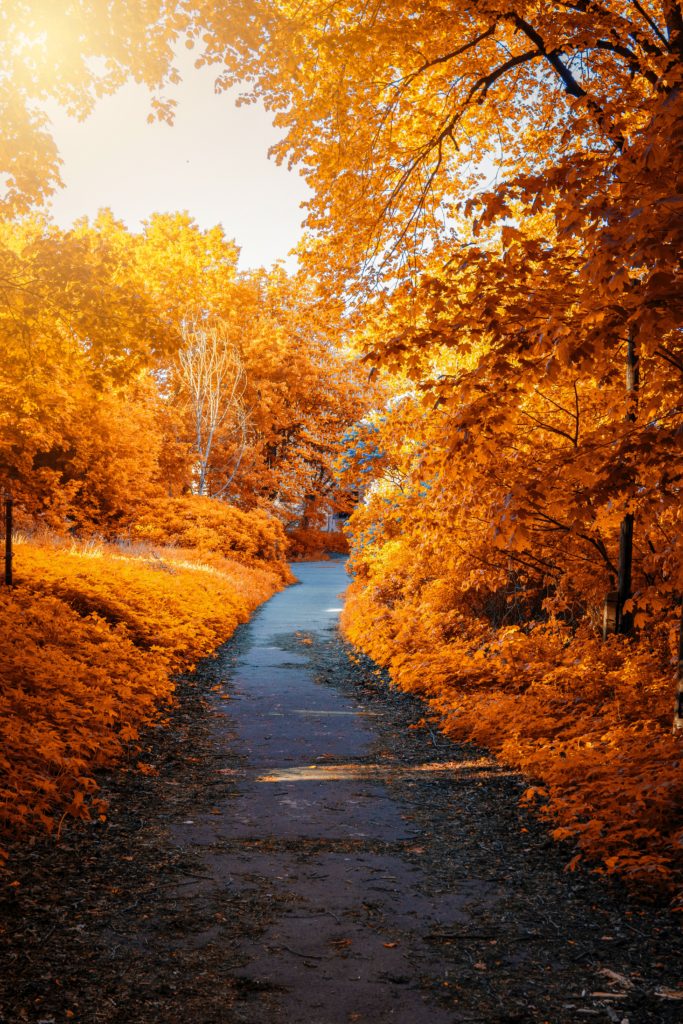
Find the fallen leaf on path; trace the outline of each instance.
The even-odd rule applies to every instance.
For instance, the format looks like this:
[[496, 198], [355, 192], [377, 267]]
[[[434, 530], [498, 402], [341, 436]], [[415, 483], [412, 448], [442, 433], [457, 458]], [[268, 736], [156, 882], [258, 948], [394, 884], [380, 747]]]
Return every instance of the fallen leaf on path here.
[[606, 968], [602, 968], [597, 973], [601, 975], [617, 985], [625, 989], [632, 989], [635, 987], [633, 982], [626, 976]]
[[672, 1000], [683, 1000], [683, 989], [673, 989], [663, 986], [655, 989], [655, 995], [660, 998]]
[[382, 944], [386, 949], [391, 949], [395, 948], [399, 946], [399, 942], [386, 942]]

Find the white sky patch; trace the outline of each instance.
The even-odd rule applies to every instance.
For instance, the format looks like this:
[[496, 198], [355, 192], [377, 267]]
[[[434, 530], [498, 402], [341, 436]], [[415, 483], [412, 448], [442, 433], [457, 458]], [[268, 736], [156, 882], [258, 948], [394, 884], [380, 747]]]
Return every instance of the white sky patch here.
[[217, 68], [193, 68], [194, 54], [183, 52], [176, 61], [184, 80], [169, 93], [178, 103], [174, 126], [146, 123], [150, 109], [149, 90], [131, 81], [113, 96], [102, 99], [90, 117], [80, 123], [53, 103], [47, 107], [54, 129], [54, 136], [63, 160], [62, 175], [66, 187], [57, 194], [51, 204], [52, 215], [60, 226], [67, 227], [79, 216], [94, 216], [99, 208], [107, 207], [132, 230], [152, 213], [187, 210], [203, 229], [222, 223], [227, 237], [234, 237], [241, 250], [240, 268], [267, 266], [283, 258], [291, 270], [296, 262], [287, 255], [299, 240], [304, 211], [299, 208], [309, 191], [299, 175], [267, 158], [268, 147], [279, 137], [262, 105], [235, 106], [236, 91], [215, 95], [213, 85]]

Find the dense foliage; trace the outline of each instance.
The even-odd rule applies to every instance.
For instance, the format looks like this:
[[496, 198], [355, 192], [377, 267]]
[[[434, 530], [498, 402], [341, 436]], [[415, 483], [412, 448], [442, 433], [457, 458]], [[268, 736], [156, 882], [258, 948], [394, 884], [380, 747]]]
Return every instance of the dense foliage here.
[[[173, 675], [193, 668], [197, 660], [212, 653], [259, 604], [292, 579], [284, 562], [276, 560], [272, 549], [285, 544], [282, 528], [273, 520], [267, 532], [259, 514], [254, 512], [254, 531], [270, 544], [271, 552], [258, 559], [250, 552], [244, 555], [244, 538], [236, 530], [230, 558], [215, 555], [235, 524], [229, 510], [223, 523], [215, 513], [216, 537], [214, 544], [205, 525], [196, 550], [187, 536], [185, 548], [165, 548], [149, 543], [116, 547], [93, 543], [78, 544], [53, 537], [22, 539], [15, 549], [16, 587], [0, 590], [0, 624], [5, 654], [0, 671], [0, 829], [17, 833], [37, 824], [53, 832], [67, 815], [88, 819], [105, 810], [98, 798], [94, 769], [118, 763], [144, 727], [157, 721], [174, 693]], [[184, 499], [186, 514], [191, 515], [193, 499]], [[203, 560], [207, 548], [214, 555], [210, 565]]]
[[213, 326], [217, 355], [230, 355], [230, 374], [238, 366], [245, 385], [240, 392], [218, 395], [225, 414], [205, 455], [204, 494], [219, 497], [245, 509], [259, 507], [294, 525], [312, 526], [322, 510], [345, 500], [334, 488], [332, 468], [340, 435], [365, 407], [357, 369], [342, 360], [331, 319], [323, 322], [313, 288], [279, 270], [237, 273], [238, 248], [218, 228], [203, 232], [185, 215], [156, 215], [135, 235], [104, 211], [94, 223], [83, 222], [67, 233], [38, 218], [0, 228], [0, 261], [4, 261], [0, 316], [5, 345], [0, 374], [0, 482], [25, 512], [57, 530], [68, 528], [114, 535], [132, 524], [140, 504], [197, 489], [197, 416], [209, 422], [208, 405], [218, 394], [215, 374], [200, 378], [198, 401], [188, 392], [179, 357], [196, 358], [184, 325], [196, 320]]
[[[115, 762], [173, 692], [172, 675], [213, 650], [263, 600], [291, 579], [285, 563], [290, 544], [282, 524], [314, 532], [327, 511], [347, 500], [334, 486], [332, 469], [339, 436], [362, 408], [363, 395], [320, 320], [312, 290], [291, 280], [280, 270], [238, 274], [236, 246], [220, 230], [202, 231], [186, 216], [154, 216], [139, 234], [132, 234], [104, 211], [93, 225], [84, 221], [65, 233], [39, 217], [2, 225], [0, 235], [3, 282], [0, 317], [5, 345], [0, 374], [0, 491], [13, 497], [16, 524], [30, 536], [50, 528], [51, 541], [22, 543], [16, 550], [13, 588], [0, 591], [2, 636], [8, 653], [2, 669], [0, 825], [17, 829], [37, 822], [51, 829], [62, 814], [91, 814], [95, 767]], [[206, 455], [203, 494], [198, 496], [197, 411], [183, 379], [181, 355], [195, 358], [184, 326], [190, 322], [211, 325], [217, 356], [228, 354], [246, 382], [238, 410], [245, 427], [238, 435], [231, 427], [237, 406], [215, 390], [215, 375], [201, 380], [199, 416], [212, 401], [227, 411]], [[81, 547], [87, 537], [100, 546], [96, 551]], [[308, 550], [297, 536], [296, 553]]]
[[[64, 231], [32, 209], [58, 181], [58, 162], [39, 103], [51, 97], [81, 113], [130, 74], [152, 86], [176, 78], [169, 66], [175, 29], [160, 5], [155, 28], [131, 4], [78, 4], [66, 11], [22, 3], [6, 13], [7, 42], [0, 47], [3, 88], [12, 91], [12, 139], [0, 146], [0, 165], [7, 188], [0, 225], [0, 328], [4, 340], [0, 374], [0, 496], [13, 498], [16, 538], [13, 587], [0, 590], [0, 632], [6, 654], [0, 674], [0, 827], [16, 831], [37, 825], [53, 830], [65, 815], [87, 816], [98, 809], [93, 769], [117, 762], [142, 727], [154, 721], [173, 693], [173, 675], [211, 652], [262, 601], [292, 579], [285, 562], [290, 545], [283, 526], [297, 526], [314, 534], [329, 512], [348, 502], [332, 480], [339, 437], [366, 406], [357, 370], [342, 358], [329, 308], [323, 317], [313, 285], [280, 269], [238, 271], [239, 249], [220, 227], [202, 231], [187, 214], [151, 215], [140, 231], [130, 231], [107, 210]], [[157, 113], [165, 117], [172, 108], [158, 100]]]

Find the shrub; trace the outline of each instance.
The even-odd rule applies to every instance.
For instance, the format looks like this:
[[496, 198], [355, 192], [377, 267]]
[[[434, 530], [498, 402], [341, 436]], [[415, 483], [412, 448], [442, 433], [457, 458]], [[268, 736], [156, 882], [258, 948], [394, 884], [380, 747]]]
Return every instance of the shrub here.
[[[188, 670], [230, 636], [238, 624], [247, 621], [255, 607], [282, 587], [287, 570], [283, 563], [258, 561], [257, 552], [278, 534], [264, 523], [261, 538], [240, 540], [250, 553], [240, 552], [252, 565], [213, 554], [212, 565], [190, 560], [187, 550], [143, 547], [131, 554], [112, 546], [71, 544], [55, 539], [24, 541], [16, 544], [15, 588], [0, 590], [0, 626], [4, 655], [0, 668], [0, 828], [15, 834], [37, 826], [52, 831], [64, 816], [87, 818], [100, 809], [93, 769], [116, 764], [142, 728], [155, 721], [174, 695], [173, 673]], [[229, 521], [244, 526], [244, 518], [234, 517]]]

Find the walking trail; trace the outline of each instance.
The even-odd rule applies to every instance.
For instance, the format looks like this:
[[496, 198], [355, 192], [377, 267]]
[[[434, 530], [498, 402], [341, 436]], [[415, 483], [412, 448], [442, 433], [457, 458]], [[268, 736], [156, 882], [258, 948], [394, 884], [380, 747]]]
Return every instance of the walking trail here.
[[617, 885], [594, 876], [565, 874], [562, 869], [571, 854], [550, 841], [543, 826], [517, 805], [526, 782], [470, 745], [456, 745], [418, 724], [424, 711], [417, 701], [390, 691], [369, 663], [348, 657], [335, 629], [347, 580], [342, 560], [296, 566], [300, 584], [274, 597], [200, 675], [206, 699], [191, 691], [173, 728], [149, 741], [158, 775], [112, 782], [112, 825], [51, 854], [44, 848], [27, 861], [17, 911], [28, 915], [21, 954], [15, 948], [5, 1021], [223, 1024], [457, 1024], [468, 1020], [496, 1024], [568, 1024], [583, 1020], [636, 1024], [662, 1024], [683, 1019], [680, 930], [664, 908], [630, 901]]
[[[294, 653], [282, 644], [298, 632], [330, 634], [336, 626], [346, 576], [339, 561], [296, 566], [303, 586], [274, 597], [250, 625], [248, 646], [237, 663], [233, 677], [234, 697], [225, 716], [247, 761], [236, 799], [174, 829], [174, 841], [183, 846], [204, 847], [204, 866], [222, 885], [228, 881], [239, 892], [256, 873], [269, 879], [275, 897], [283, 902], [283, 910], [258, 938], [242, 948], [249, 961], [239, 974], [254, 984], [280, 987], [282, 1019], [293, 1022], [368, 1020], [440, 1024], [453, 1016], [426, 1003], [420, 989], [409, 984], [417, 961], [431, 955], [422, 934], [466, 921], [463, 903], [482, 886], [475, 881], [454, 894], [430, 897], [420, 892], [420, 871], [393, 849], [416, 840], [419, 830], [384, 786], [382, 768], [374, 753], [376, 711], [365, 710], [358, 702], [316, 682], [306, 653]], [[412, 934], [409, 945], [395, 941], [398, 934]]]

